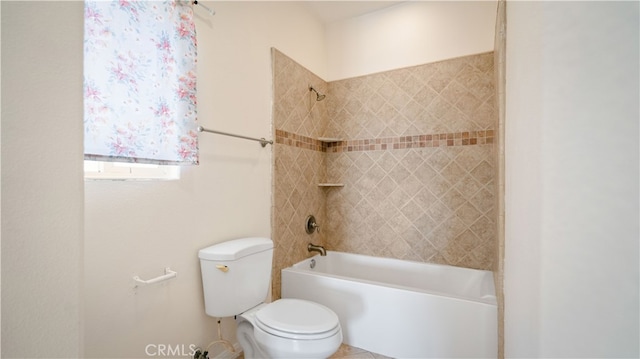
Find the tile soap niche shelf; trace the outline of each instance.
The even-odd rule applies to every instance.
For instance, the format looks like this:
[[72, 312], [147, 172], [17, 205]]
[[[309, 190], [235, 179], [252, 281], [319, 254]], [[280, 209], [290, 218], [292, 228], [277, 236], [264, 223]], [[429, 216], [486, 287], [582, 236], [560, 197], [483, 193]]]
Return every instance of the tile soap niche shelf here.
[[343, 140], [339, 138], [324, 137], [320, 137], [319, 136], [318, 141], [322, 142], [329, 143], [341, 142]]
[[[321, 188], [329, 188], [344, 187], [344, 183], [326, 182], [316, 184]], [[342, 142], [343, 140], [339, 138], [329, 137], [318, 137], [317, 140], [324, 143], [333, 143]]]
[[326, 188], [333, 187], [344, 187], [344, 184], [342, 183], [318, 183], [318, 187]]

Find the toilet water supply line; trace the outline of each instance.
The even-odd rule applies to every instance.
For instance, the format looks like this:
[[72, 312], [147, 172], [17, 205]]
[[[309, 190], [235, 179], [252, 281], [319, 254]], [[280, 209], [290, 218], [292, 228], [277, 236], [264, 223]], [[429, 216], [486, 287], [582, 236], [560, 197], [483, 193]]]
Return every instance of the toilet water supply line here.
[[222, 344], [225, 348], [227, 350], [231, 353], [235, 353], [235, 350], [233, 346], [230, 341], [227, 340], [222, 338], [221, 329], [221, 321], [219, 318], [217, 322], [218, 336], [218, 340], [211, 342], [206, 348], [204, 352], [202, 357], [206, 358], [210, 348], [214, 345], [217, 344]]
[[225, 348], [227, 350], [231, 353], [235, 353], [235, 350], [231, 342], [222, 338], [221, 329], [221, 321], [219, 318], [217, 322], [218, 334], [218, 340], [212, 342], [205, 348], [204, 352], [200, 352], [199, 348], [194, 355], [194, 358], [198, 359], [202, 359], [204, 358], [208, 359], [208, 354], [211, 347], [216, 344], [222, 344]]

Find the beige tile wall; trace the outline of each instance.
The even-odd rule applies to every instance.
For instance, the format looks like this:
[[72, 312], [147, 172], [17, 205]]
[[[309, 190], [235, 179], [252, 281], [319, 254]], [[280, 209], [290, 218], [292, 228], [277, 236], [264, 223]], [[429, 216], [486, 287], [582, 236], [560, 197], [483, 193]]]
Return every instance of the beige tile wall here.
[[[493, 148], [496, 113], [492, 52], [350, 79], [326, 83], [280, 52], [274, 49], [274, 127], [276, 142], [274, 149], [274, 195], [273, 230], [276, 247], [274, 270], [274, 297], [279, 298], [281, 269], [306, 257], [306, 244], [310, 241], [324, 245], [331, 250], [447, 264], [491, 270], [495, 261], [495, 157]], [[321, 233], [309, 236], [304, 231], [304, 218], [312, 212], [321, 224]], [[328, 95], [325, 101], [317, 102], [308, 89], [309, 83]], [[318, 182], [343, 182], [345, 187], [318, 188]], [[318, 136], [340, 138], [339, 142], [325, 143], [317, 141]]]
[[492, 270], [495, 257], [495, 201], [493, 139], [496, 114], [493, 63], [493, 53], [486, 53], [329, 83], [327, 102], [329, 123], [325, 136], [353, 140], [364, 140], [360, 151], [327, 153], [327, 174], [330, 182], [345, 182], [344, 188], [329, 190], [327, 198], [327, 214], [329, 222], [326, 239], [328, 247], [335, 250]]
[[325, 135], [348, 139], [359, 139], [456, 132], [493, 129], [496, 111], [494, 101], [493, 57], [492, 52], [478, 55], [464, 57], [361, 77], [332, 82], [329, 85], [328, 107], [329, 125]]
[[[324, 228], [327, 223], [325, 212], [326, 193], [316, 185], [325, 177], [326, 166], [323, 152], [309, 145], [310, 139], [314, 139], [322, 135], [326, 127], [326, 102], [317, 102], [314, 95], [308, 91], [308, 86], [312, 85], [320, 91], [326, 92], [327, 83], [273, 48], [272, 53], [274, 88], [273, 119], [276, 142], [273, 147], [274, 168], [273, 182], [272, 234], [274, 242], [274, 257], [272, 291], [274, 300], [280, 297], [281, 270], [307, 257], [308, 253], [306, 247], [309, 242], [324, 246]], [[304, 229], [305, 218], [312, 213], [321, 227], [321, 233], [307, 234]], [[296, 134], [288, 140], [279, 134]]]
[[492, 159], [490, 145], [462, 146], [329, 154], [328, 175], [336, 182], [344, 182], [345, 187], [329, 190], [327, 201], [327, 212], [329, 224], [327, 231], [327, 244], [329, 248], [341, 251], [486, 269], [490, 269], [494, 255], [493, 168], [490, 163]]

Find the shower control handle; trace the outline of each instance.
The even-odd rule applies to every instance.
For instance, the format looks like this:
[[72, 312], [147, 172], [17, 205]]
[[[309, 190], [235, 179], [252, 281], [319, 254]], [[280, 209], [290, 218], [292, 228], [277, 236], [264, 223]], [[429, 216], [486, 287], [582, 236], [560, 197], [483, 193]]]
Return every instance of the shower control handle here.
[[320, 227], [317, 223], [315, 217], [312, 215], [310, 215], [306, 218], [305, 223], [305, 229], [306, 233], [311, 234], [315, 231], [320, 232]]

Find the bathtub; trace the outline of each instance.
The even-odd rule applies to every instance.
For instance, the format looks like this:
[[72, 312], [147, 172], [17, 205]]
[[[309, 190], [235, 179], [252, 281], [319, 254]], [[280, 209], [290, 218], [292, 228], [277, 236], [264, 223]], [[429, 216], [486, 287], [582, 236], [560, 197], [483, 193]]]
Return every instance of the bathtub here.
[[394, 358], [497, 358], [497, 309], [492, 272], [442, 265], [408, 261], [328, 251], [325, 257], [317, 255], [282, 270], [282, 297], [306, 299], [322, 304], [332, 309], [339, 317], [343, 332], [343, 343]]

